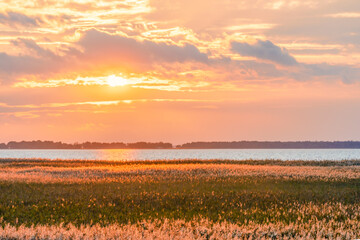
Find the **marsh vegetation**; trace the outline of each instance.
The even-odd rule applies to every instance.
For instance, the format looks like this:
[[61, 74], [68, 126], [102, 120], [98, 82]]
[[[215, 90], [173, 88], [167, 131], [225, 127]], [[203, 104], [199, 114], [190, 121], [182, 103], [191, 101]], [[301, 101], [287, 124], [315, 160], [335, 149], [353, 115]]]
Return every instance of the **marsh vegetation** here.
[[61, 160], [57, 161], [43, 160], [13, 160], [1, 159], [0, 167], [0, 238], [74, 238], [120, 238], [171, 238], [238, 239], [254, 237], [259, 238], [355, 238], [360, 236], [360, 161], [285, 161], [228, 161], [210, 160], [127, 162]]

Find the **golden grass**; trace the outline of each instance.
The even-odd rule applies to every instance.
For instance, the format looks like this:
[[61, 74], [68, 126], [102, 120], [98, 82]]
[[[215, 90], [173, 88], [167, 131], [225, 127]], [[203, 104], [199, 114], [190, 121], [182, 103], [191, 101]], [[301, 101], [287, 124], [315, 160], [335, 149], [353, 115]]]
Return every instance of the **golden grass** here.
[[38, 226], [24, 227], [26, 226], [15, 227], [7, 224], [0, 233], [0, 239], [27, 239], [31, 240], [40, 239], [46, 239], [50, 240], [55, 239], [121, 239], [157, 239], [161, 240], [174, 239], [184, 240], [189, 239], [216, 239], [220, 240], [233, 239], [354, 239], [360, 235], [360, 231], [356, 221], [349, 220], [344, 223], [339, 224], [334, 221], [327, 223], [314, 219], [307, 224], [296, 223], [286, 224], [281, 223], [273, 224], [263, 224], [261, 225], [250, 222], [247, 225], [241, 226], [227, 222], [215, 223], [205, 219], [198, 219], [191, 221], [176, 220], [154, 221], [144, 221], [137, 224], [128, 224], [122, 225], [112, 224], [107, 226], [93, 225], [84, 225], [77, 227], [71, 224], [67, 225]]
[[84, 166], [79, 165], [72, 162], [58, 162], [58, 166], [50, 161], [43, 161], [39, 164], [36, 162], [24, 164], [13, 162], [0, 163], [0, 181], [50, 182], [64, 182], [109, 181], [133, 181], [139, 178], [150, 177], [187, 177], [187, 178], [200, 177], [246, 176], [288, 178], [298, 179], [313, 178], [328, 180], [341, 179], [354, 179], [360, 177], [360, 166], [293, 166], [259, 165], [210, 163], [186, 163], [142, 164], [143, 163], [118, 165], [108, 164], [84, 164]]

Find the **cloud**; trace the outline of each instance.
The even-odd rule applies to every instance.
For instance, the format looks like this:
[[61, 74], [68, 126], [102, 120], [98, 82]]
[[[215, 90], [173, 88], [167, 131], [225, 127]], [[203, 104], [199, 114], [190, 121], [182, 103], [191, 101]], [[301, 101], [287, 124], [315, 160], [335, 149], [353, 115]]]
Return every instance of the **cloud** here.
[[[287, 52], [287, 50], [278, 46], [267, 40], [268, 41], [257, 40], [256, 44], [250, 44], [243, 42], [231, 42], [231, 50], [234, 52], [244, 56], [248, 56], [271, 61], [286, 66], [296, 66], [292, 69], [283, 69], [280, 71], [275, 68], [266, 68], [270, 70], [261, 75], [269, 77], [286, 77], [301, 81], [306, 81], [316, 79], [320, 79], [335, 80], [339, 79], [343, 82], [349, 84], [360, 80], [360, 69], [356, 67], [348, 65], [334, 65], [326, 63], [312, 64], [303, 63], [299, 62]], [[254, 64], [253, 69], [257, 69], [256, 73], [262, 73], [261, 68], [257, 67]], [[246, 67], [242, 68], [246, 70]]]
[[10, 11], [4, 13], [0, 13], [0, 23], [6, 25], [14, 26], [15, 25], [19, 26], [19, 25], [27, 27], [37, 27], [42, 21], [40, 18], [36, 17], [30, 17], [24, 14]]
[[38, 56], [47, 57], [55, 57], [56, 55], [52, 52], [49, 50], [45, 49], [41, 47], [33, 40], [31, 39], [19, 38], [15, 40], [12, 40], [11, 43], [15, 46], [23, 47], [24, 48], [29, 50], [33, 52]]
[[[67, 47], [54, 52], [39, 45], [34, 40], [19, 38], [11, 42], [22, 49], [22, 55], [10, 55], [6, 53], [0, 53], [0, 76], [1, 84], [11, 83], [17, 80], [22, 79], [41, 81], [43, 79], [74, 79], [79, 76], [102, 76], [122, 72], [126, 72], [143, 74], [152, 72], [157, 79], [171, 79], [175, 81], [206, 81], [210, 84], [239, 81], [244, 79], [258, 81], [269, 79], [293, 79], [301, 81], [317, 79], [335, 80], [340, 79], [344, 82], [351, 83], [360, 80], [360, 70], [354, 66], [321, 64], [309, 64], [297, 62], [285, 49], [277, 46], [269, 41], [258, 40], [255, 44], [236, 42], [231, 43], [231, 50], [245, 56], [250, 56], [270, 61], [266, 62], [255, 60], [236, 60], [229, 58], [209, 58], [207, 54], [202, 52], [195, 46], [190, 44], [178, 45], [168, 43], [146, 40], [142, 41], [134, 38], [106, 33], [93, 29], [84, 32], [78, 41]], [[193, 78], [186, 78], [178, 74], [191, 70], [205, 70], [208, 74]], [[292, 67], [279, 69], [275, 63]]]
[[295, 65], [298, 63], [295, 58], [290, 55], [286, 49], [281, 47], [277, 46], [268, 40], [265, 41], [259, 40], [254, 44], [249, 44], [245, 42], [237, 42], [235, 41], [231, 42], [231, 50], [234, 52], [239, 54], [243, 56], [249, 56], [254, 57], [260, 59], [269, 60], [276, 63], [283, 65], [289, 65], [287, 66]]
[[208, 63], [209, 61], [207, 54], [200, 52], [198, 48], [190, 44], [186, 44], [182, 46], [160, 42], [142, 41], [127, 37], [109, 34], [95, 30], [87, 30], [82, 36], [73, 46], [62, 49], [61, 55], [55, 53], [38, 45], [34, 40], [21, 38], [11, 41], [12, 44], [22, 48], [22, 55], [10, 55], [0, 51], [0, 78], [2, 83], [11, 82], [22, 76], [40, 76], [44, 77], [56, 74], [77, 74], [83, 71], [97, 71], [98, 69], [111, 68], [116, 69], [126, 68], [140, 70], [151, 69], [154, 64], [163, 63], [182, 63], [187, 62]]
[[320, 64], [301, 64], [303, 65], [305, 69], [302, 73], [297, 75], [299, 76], [295, 76], [295, 79], [300, 79], [305, 77], [309, 78], [318, 77], [340, 77], [342, 82], [348, 84], [350, 84], [360, 80], [360, 68], [350, 66], [342, 65], [332, 65], [324, 63]]
[[160, 42], [155, 42], [146, 40], [144, 41], [140, 41], [132, 38], [116, 35], [112, 35], [92, 29], [84, 33], [84, 34], [77, 44], [84, 48], [83, 56], [87, 58], [98, 58], [112, 60], [129, 61], [133, 61], [150, 64], [152, 62], [178, 62], [193, 61], [205, 63], [208, 62], [208, 58], [206, 54], [199, 51], [198, 48], [190, 44], [186, 44], [182, 46]]
[[57, 55], [51, 51], [41, 47], [34, 40], [30, 39], [19, 38], [10, 42], [15, 46], [21, 47], [23, 53], [29, 52], [28, 54], [14, 55], [10, 55], [4, 52], [0, 52], [0, 84], [8, 83], [15, 81], [18, 77], [25, 76], [37, 77], [42, 78], [39, 76], [47, 77], [55, 73], [60, 71], [70, 64], [66, 57], [65, 58]]

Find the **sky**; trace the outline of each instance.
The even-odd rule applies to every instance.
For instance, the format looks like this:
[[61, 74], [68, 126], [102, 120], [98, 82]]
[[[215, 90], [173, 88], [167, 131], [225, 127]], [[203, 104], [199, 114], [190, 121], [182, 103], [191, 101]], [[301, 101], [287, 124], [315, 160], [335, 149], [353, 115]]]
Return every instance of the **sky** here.
[[68, 142], [99, 141], [108, 142], [163, 141], [177, 144], [192, 141], [287, 140], [360, 140], [360, 4], [358, 0], [179, 0], [101, 0], [97, 1], [25, 0], [1, 0], [0, 8], [0, 142], [27, 140], [50, 140]]

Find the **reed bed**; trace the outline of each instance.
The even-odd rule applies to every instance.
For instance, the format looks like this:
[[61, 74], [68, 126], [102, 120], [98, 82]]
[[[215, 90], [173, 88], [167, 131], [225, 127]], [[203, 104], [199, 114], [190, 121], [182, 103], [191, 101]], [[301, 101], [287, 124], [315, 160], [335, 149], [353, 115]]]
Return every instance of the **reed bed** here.
[[174, 221], [169, 220], [161, 221], [144, 221], [137, 224], [131, 224], [119, 225], [113, 224], [104, 227], [98, 224], [92, 225], [84, 225], [77, 227], [71, 224], [66, 226], [60, 225], [23, 227], [25, 226], [15, 227], [7, 224], [0, 233], [0, 238], [5, 239], [22, 239], [26, 240], [47, 239], [51, 240], [64, 239], [82, 240], [83, 239], [137, 239], [158, 239], [162, 240], [173, 239], [216, 239], [220, 240], [233, 239], [355, 239], [360, 233], [358, 228], [354, 227], [356, 223], [348, 221], [344, 224], [338, 224], [334, 222], [324, 224], [324, 223], [315, 219], [310, 223], [305, 225], [300, 223], [284, 224], [264, 224], [262, 225], [251, 223], [242, 226], [227, 222], [215, 223], [202, 218], [197, 220], [189, 221], [178, 220]]
[[271, 239], [352, 239], [360, 237], [360, 167], [358, 161], [325, 162], [275, 161], [221, 161], [217, 160], [126, 162], [55, 160], [34, 159], [30, 160], [18, 160], [1, 159], [0, 164], [0, 239]]
[[238, 161], [205, 160], [159, 161], [136, 161], [130, 162], [71, 160], [38, 160], [34, 159], [26, 160], [16, 160], [2, 159], [0, 162], [0, 181], [52, 182], [74, 182], [109, 181], [138, 181], [138, 178], [181, 178], [214, 177], [242, 176], [287, 178], [302, 179], [315, 179], [315, 178], [327, 180], [342, 179], [355, 179], [360, 177], [360, 166], [357, 161], [321, 161], [309, 163], [306, 161], [279, 161], [275, 160], [263, 161], [258, 160]]

